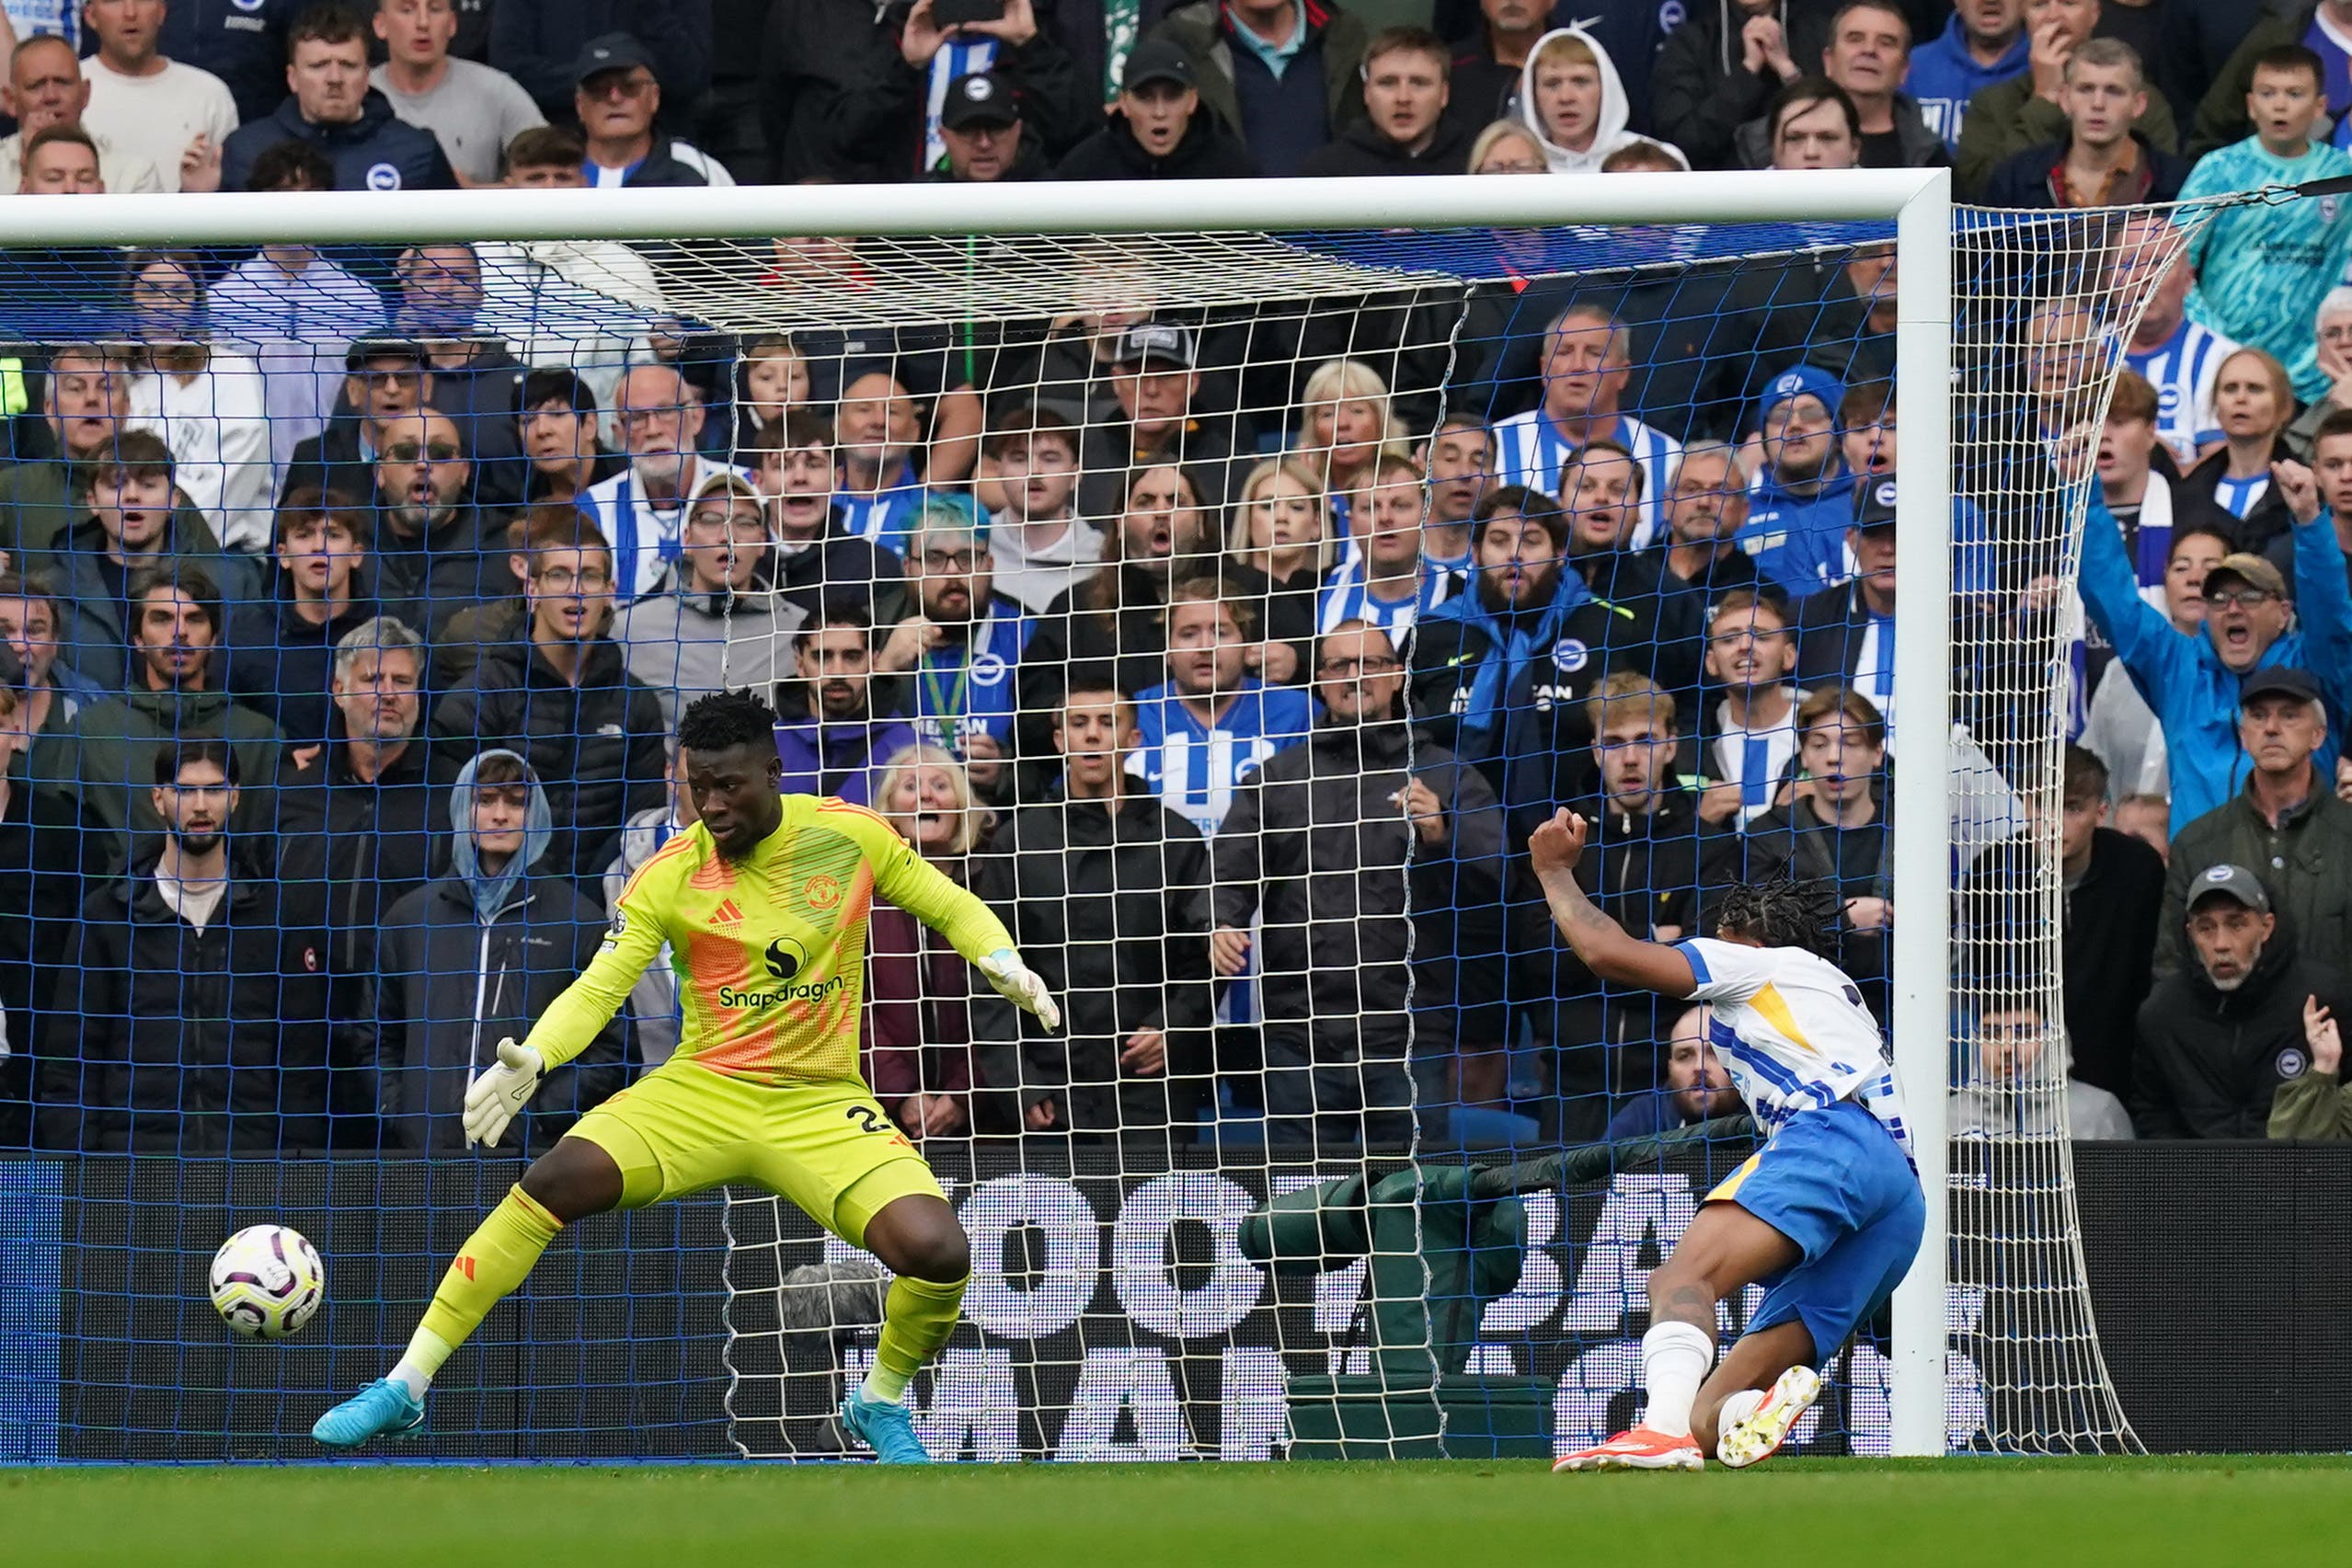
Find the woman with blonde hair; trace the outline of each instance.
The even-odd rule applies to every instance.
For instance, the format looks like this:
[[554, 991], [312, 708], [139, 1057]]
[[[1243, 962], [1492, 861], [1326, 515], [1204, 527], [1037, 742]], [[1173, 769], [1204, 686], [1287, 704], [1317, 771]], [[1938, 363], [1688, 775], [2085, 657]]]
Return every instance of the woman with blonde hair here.
[[1474, 141], [1466, 163], [1466, 172], [1475, 175], [1539, 174], [1549, 172], [1541, 141], [1522, 120], [1503, 120], [1489, 123]]
[[1371, 485], [1374, 466], [1383, 454], [1410, 455], [1407, 432], [1392, 409], [1390, 386], [1376, 370], [1361, 361], [1342, 359], [1325, 361], [1308, 378], [1301, 400], [1303, 416], [1292, 446], [1297, 459], [1321, 476], [1331, 503], [1335, 532], [1341, 542], [1350, 538], [1350, 499]]
[[2271, 464], [2294, 457], [2284, 433], [2297, 414], [2291, 379], [2282, 363], [2265, 349], [2251, 347], [2237, 349], [2220, 362], [2214, 384], [2213, 411], [2225, 441], [2173, 486], [2174, 532], [2196, 526], [2213, 528], [2236, 543], [2238, 549], [2258, 553], [2275, 537], [2290, 530], [2293, 521], [2284, 500], [2271, 482]]
[[[911, 1139], [969, 1134], [974, 1078], [968, 1001], [969, 981], [964, 962], [948, 943], [908, 912], [878, 898], [869, 914], [865, 996], [860, 1020], [862, 1066], [877, 1100]], [[960, 885], [966, 884], [969, 858], [992, 826], [992, 813], [976, 803], [962, 764], [942, 746], [918, 742], [889, 757], [873, 806], [914, 850]]]
[[1317, 483], [1314, 472], [1296, 459], [1277, 457], [1262, 461], [1248, 474], [1236, 501], [1221, 576], [1225, 598], [1252, 604], [1265, 636], [1253, 658], [1263, 679], [1285, 683], [1296, 679], [1314, 640], [1318, 591], [1337, 555], [1330, 498]]

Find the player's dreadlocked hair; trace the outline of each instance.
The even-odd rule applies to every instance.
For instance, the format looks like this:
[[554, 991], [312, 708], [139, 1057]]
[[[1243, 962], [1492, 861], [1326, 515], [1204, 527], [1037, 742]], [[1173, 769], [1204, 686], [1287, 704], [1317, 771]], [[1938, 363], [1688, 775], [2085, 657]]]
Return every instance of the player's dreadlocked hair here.
[[764, 742], [771, 745], [777, 718], [772, 707], [751, 689], [717, 692], [699, 697], [686, 706], [678, 721], [677, 738], [681, 750], [709, 752], [741, 745]]
[[1769, 947], [1796, 947], [1826, 956], [1831, 954], [1839, 926], [1840, 908], [1834, 886], [1827, 880], [1784, 878], [1735, 886], [1723, 895], [1717, 919], [1718, 928], [1750, 937]]

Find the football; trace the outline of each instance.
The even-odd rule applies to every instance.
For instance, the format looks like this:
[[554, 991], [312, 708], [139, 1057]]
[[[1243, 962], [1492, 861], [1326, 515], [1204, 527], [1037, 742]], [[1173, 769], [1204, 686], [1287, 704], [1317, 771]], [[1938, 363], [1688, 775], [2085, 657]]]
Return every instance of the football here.
[[216, 1253], [210, 1270], [210, 1296], [214, 1308], [232, 1330], [244, 1336], [275, 1340], [292, 1336], [304, 1326], [325, 1299], [324, 1265], [315, 1247], [301, 1233], [281, 1225], [261, 1224], [245, 1228], [227, 1238]]

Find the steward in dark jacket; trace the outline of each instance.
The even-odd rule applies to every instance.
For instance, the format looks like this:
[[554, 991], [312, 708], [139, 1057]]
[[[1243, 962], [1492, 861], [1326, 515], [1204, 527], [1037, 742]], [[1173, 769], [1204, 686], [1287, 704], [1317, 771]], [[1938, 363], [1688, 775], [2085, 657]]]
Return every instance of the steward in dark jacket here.
[[1255, 177], [1259, 171], [1245, 147], [1204, 108], [1194, 112], [1183, 138], [1164, 156], [1155, 157], [1140, 143], [1126, 116], [1113, 112], [1099, 130], [1072, 148], [1054, 173], [1061, 180], [1233, 178]]
[[[1214, 927], [1247, 933], [1255, 916], [1263, 923], [1254, 944], [1263, 1014], [1269, 1139], [1330, 1145], [1409, 1137], [1410, 1066], [1446, 1063], [1460, 1045], [1499, 1046], [1499, 1008], [1468, 1006], [1470, 997], [1500, 999], [1499, 975], [1482, 974], [1498, 955], [1504, 862], [1502, 814], [1483, 775], [1442, 747], [1417, 741], [1404, 720], [1382, 717], [1360, 724], [1333, 715], [1244, 780], [1211, 846]], [[1434, 841], [1406, 815], [1400, 797], [1417, 782], [1437, 797]]]
[[[1049, 1036], [992, 991], [981, 987], [971, 1004], [983, 1078], [993, 1089], [1018, 1085], [1021, 1114], [1046, 1101], [1056, 1104], [1058, 1127], [1086, 1139], [1151, 1147], [1164, 1162], [1172, 1129], [1193, 1123], [1210, 1095], [1213, 1070], [1210, 1032], [1213, 1011], [1201, 890], [1208, 883], [1208, 853], [1197, 827], [1124, 776], [1114, 799], [1057, 799], [1015, 811], [974, 866], [974, 890], [1004, 918], [1024, 955], [1056, 996], [1066, 998], [1062, 1032]], [[1150, 1029], [1165, 1035], [1165, 1066], [1156, 1075], [1124, 1069], [1121, 1058], [1131, 1036]]]
[[[603, 914], [569, 877], [543, 869], [554, 834], [546, 792], [520, 768], [516, 753], [494, 749], [468, 761], [445, 795], [452, 872], [397, 900], [384, 915], [372, 1011], [384, 1143], [389, 1150], [453, 1154], [465, 1151], [462, 1102], [476, 1071], [494, 1062], [500, 1037], [521, 1038], [594, 956], [602, 934]], [[555, 1073], [522, 1117], [517, 1147], [534, 1155], [551, 1146], [578, 1116], [620, 1089], [625, 1074], [623, 1024], [617, 1016], [605, 1024], [583, 1055]], [[509, 767], [492, 773], [501, 784], [527, 784], [530, 795], [519, 852], [486, 857], [476, 838], [476, 774], [497, 758]]]
[[2174, 976], [2158, 982], [2140, 1009], [2130, 1110], [2136, 1131], [2144, 1139], [2263, 1139], [2278, 1086], [2311, 1070], [2301, 1013], [2312, 997], [2341, 1019], [2352, 999], [2343, 977], [2318, 969], [2301, 959], [2288, 922], [2281, 918], [2234, 989], [2221, 991], [2195, 954]]
[[40, 1122], [46, 1145], [88, 1151], [190, 1154], [315, 1152], [327, 1148], [330, 1052], [328, 939], [306, 893], [233, 866], [225, 892], [201, 932], [164, 899], [151, 853], [124, 877], [88, 895], [72, 965], [60, 977], [58, 1010], [80, 1017], [78, 1049], [52, 1052]]
[[434, 133], [396, 119], [389, 99], [379, 89], [368, 89], [358, 120], [344, 123], [320, 123], [305, 120], [297, 98], [290, 95], [269, 118], [241, 125], [222, 145], [222, 190], [242, 191], [256, 159], [269, 148], [292, 140], [312, 144], [333, 164], [338, 190], [454, 189], [457, 181]]
[[537, 642], [489, 647], [471, 674], [436, 704], [431, 723], [435, 780], [453, 782], [465, 762], [484, 750], [504, 747], [522, 754], [545, 789], [554, 816], [556, 838], [544, 867], [549, 873], [583, 880], [598, 876], [612, 859], [626, 818], [666, 800], [665, 727], [657, 693], [627, 674], [624, 650], [600, 635], [586, 644], [577, 686], [565, 678]]

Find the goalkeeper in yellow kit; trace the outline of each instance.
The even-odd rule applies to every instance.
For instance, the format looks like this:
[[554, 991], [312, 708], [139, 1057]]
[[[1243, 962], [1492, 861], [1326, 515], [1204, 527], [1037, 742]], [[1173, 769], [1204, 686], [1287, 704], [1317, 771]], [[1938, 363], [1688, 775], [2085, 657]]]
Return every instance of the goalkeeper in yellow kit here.
[[428, 1382], [496, 1302], [517, 1287], [563, 1225], [617, 1207], [633, 1208], [739, 1180], [781, 1195], [893, 1272], [875, 1366], [843, 1407], [844, 1425], [887, 1463], [928, 1460], [901, 1399], [912, 1376], [953, 1332], [969, 1275], [969, 1242], [927, 1165], [877, 1104], [856, 1070], [866, 914], [877, 893], [938, 930], [1007, 998], [1055, 1028], [1059, 1011], [988, 908], [917, 856], [878, 816], [834, 799], [780, 795], [774, 712], [751, 694], [726, 692], [695, 700], [681, 717], [678, 738], [699, 823], [672, 838], [633, 876], [617, 900], [602, 950], [518, 1045], [508, 1039], [466, 1093], [467, 1139], [494, 1146], [544, 1077], [585, 1048], [665, 944], [678, 974], [684, 1017], [679, 1049], [663, 1066], [590, 1112], [530, 1169], [465, 1243], [394, 1370], [319, 1418], [313, 1436], [336, 1448], [419, 1429]]

